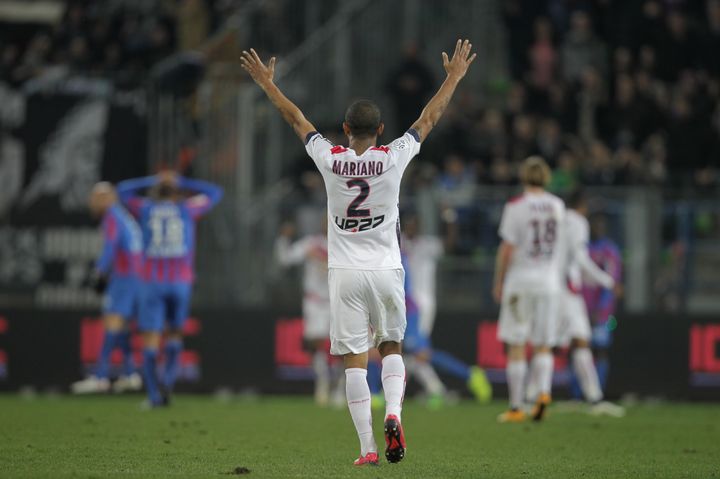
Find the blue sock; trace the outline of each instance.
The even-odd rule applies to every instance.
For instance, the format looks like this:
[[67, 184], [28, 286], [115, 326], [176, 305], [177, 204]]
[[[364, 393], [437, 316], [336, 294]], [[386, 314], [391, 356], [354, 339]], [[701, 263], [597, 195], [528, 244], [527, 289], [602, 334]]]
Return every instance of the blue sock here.
[[129, 331], [123, 331], [119, 336], [118, 340], [118, 344], [123, 354], [123, 367], [124, 375], [128, 376], [136, 372], [136, 370], [132, 354], [131, 340], [131, 336]]
[[161, 404], [162, 400], [160, 393], [157, 372], [157, 362], [158, 350], [145, 348], [143, 352], [143, 366], [144, 380], [150, 402], [154, 405]]
[[609, 359], [600, 357], [596, 361], [596, 368], [598, 375], [599, 380], [601, 389], [604, 393], [606, 389], [606, 386], [609, 373]]
[[172, 390], [180, 368], [180, 356], [183, 346], [182, 340], [176, 339], [170, 339], [165, 342], [165, 368], [163, 380], [163, 384], [167, 387], [168, 390]]
[[470, 378], [470, 368], [464, 363], [445, 351], [433, 350], [432, 352], [430, 361], [433, 366], [442, 371], [466, 381]]
[[367, 379], [369, 386], [371, 394], [380, 394], [382, 389], [381, 364], [376, 361], [369, 361], [368, 365], [367, 374]]
[[105, 330], [103, 344], [97, 364], [95, 374], [99, 378], [108, 378], [109, 372], [111, 354], [117, 344], [119, 333], [117, 332]]

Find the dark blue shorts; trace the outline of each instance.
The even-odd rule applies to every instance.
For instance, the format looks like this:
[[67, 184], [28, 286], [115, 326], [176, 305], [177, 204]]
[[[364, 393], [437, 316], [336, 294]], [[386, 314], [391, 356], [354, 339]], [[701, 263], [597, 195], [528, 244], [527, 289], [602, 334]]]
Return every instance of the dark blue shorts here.
[[130, 319], [136, 315], [139, 302], [139, 296], [141, 288], [141, 283], [139, 279], [128, 277], [123, 277], [119, 278], [111, 278], [108, 284], [103, 300], [103, 306], [102, 308], [103, 314], [116, 314], [121, 316], [126, 319]]
[[140, 331], [151, 331], [162, 332], [167, 324], [167, 328], [181, 330], [189, 314], [192, 286], [188, 283], [158, 283], [144, 282], [142, 288], [140, 304], [139, 327]]

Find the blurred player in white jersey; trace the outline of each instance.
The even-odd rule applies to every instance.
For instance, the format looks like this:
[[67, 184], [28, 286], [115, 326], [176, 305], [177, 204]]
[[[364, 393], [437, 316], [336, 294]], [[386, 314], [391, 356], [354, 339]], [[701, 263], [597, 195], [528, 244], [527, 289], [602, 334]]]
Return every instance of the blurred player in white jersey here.
[[507, 345], [508, 360], [506, 370], [510, 399], [510, 409], [497, 418], [502, 422], [520, 422], [526, 418], [522, 408], [527, 368], [525, 347], [528, 343], [533, 346], [532, 374], [537, 380], [539, 394], [532, 415], [534, 420], [542, 420], [550, 402], [553, 368], [552, 347], [556, 344], [557, 329], [558, 303], [564, 277], [565, 251], [563, 244], [564, 236], [565, 206], [561, 199], [545, 191], [551, 176], [550, 168], [542, 158], [530, 157], [523, 162], [520, 171], [520, 179], [524, 189], [523, 194], [508, 202], [503, 212], [499, 233], [502, 240], [497, 256], [493, 293], [495, 300], [501, 304], [498, 334], [499, 339]]
[[324, 179], [328, 198], [328, 255], [331, 313], [331, 353], [343, 356], [346, 369], [346, 392], [348, 405], [361, 443], [361, 454], [355, 465], [378, 464], [377, 447], [373, 438], [370, 391], [367, 380], [368, 350], [376, 346], [382, 357], [382, 380], [386, 403], [385, 427], [386, 457], [390, 462], [399, 462], [405, 455], [405, 440], [401, 424], [401, 414], [405, 383], [405, 369], [401, 351], [406, 325], [405, 311], [404, 276], [400, 252], [399, 193], [402, 176], [411, 159], [419, 152], [421, 143], [440, 119], [461, 79], [474, 59], [469, 41], [458, 41], [451, 60], [443, 51], [442, 57], [447, 78], [416, 121], [405, 134], [386, 146], [375, 146], [384, 129], [379, 108], [369, 100], [356, 101], [346, 111], [343, 129], [349, 141], [349, 148], [334, 145], [320, 134], [297, 107], [273, 83], [275, 59], [264, 65], [255, 51], [243, 52], [242, 64], [299, 136]]
[[283, 226], [275, 246], [276, 257], [281, 266], [286, 267], [303, 264], [303, 332], [306, 345], [312, 352], [312, 366], [315, 376], [315, 400], [318, 405], [324, 406], [328, 404], [330, 398], [331, 374], [331, 365], [325, 348], [326, 341], [329, 337], [331, 312], [330, 307], [328, 279], [327, 222], [323, 221], [323, 234], [309, 235], [293, 242], [294, 226], [290, 224]]
[[445, 250], [441, 239], [433, 235], [421, 234], [417, 215], [407, 215], [403, 221], [402, 248], [407, 257], [408, 265], [413, 272], [413, 281], [411, 282], [412, 294], [419, 310], [420, 320], [419, 329], [422, 334], [429, 337], [433, 329], [436, 311], [436, 277], [437, 263]]
[[598, 266], [590, 257], [588, 247], [590, 236], [590, 228], [587, 218], [588, 210], [586, 198], [579, 189], [567, 199], [566, 229], [567, 263], [566, 268], [567, 280], [562, 294], [558, 335], [558, 345], [563, 346], [570, 346], [572, 367], [576, 375], [585, 399], [592, 405], [590, 410], [592, 414], [600, 415], [604, 414], [619, 417], [624, 415], [624, 408], [603, 400], [603, 396], [590, 345], [592, 331], [587, 308], [582, 293], [583, 285], [597, 285], [607, 289], [612, 289], [616, 286], [613, 277]]

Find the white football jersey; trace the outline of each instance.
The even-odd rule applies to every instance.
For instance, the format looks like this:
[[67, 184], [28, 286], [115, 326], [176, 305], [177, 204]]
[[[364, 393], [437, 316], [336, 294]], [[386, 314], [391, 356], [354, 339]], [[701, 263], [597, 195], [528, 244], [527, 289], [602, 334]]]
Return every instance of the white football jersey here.
[[571, 292], [579, 293], [583, 285], [583, 279], [587, 279], [591, 283], [600, 285], [610, 289], [614, 283], [613, 278], [593, 262], [588, 253], [588, 247], [590, 236], [590, 229], [588, 220], [582, 215], [573, 209], [568, 209], [566, 213], [565, 228], [567, 252], [566, 264], [567, 285]]
[[412, 238], [403, 235], [402, 242], [402, 248], [406, 255], [408, 268], [410, 269], [412, 294], [416, 300], [422, 298], [427, 300], [434, 301], [436, 292], [436, 277], [437, 263], [444, 250], [442, 242], [438, 237], [429, 235], [420, 235]]
[[278, 261], [282, 266], [289, 266], [303, 263], [303, 289], [306, 299], [312, 299], [322, 301], [329, 301], [328, 269], [327, 260], [327, 240], [324, 235], [306, 236], [292, 244], [288, 238], [281, 237], [276, 241], [275, 250]]
[[307, 153], [312, 158], [324, 179], [328, 200], [328, 234], [329, 268], [336, 268], [366, 270], [378, 270], [401, 269], [399, 215], [399, 193], [402, 176], [410, 161], [420, 151], [420, 144], [414, 131], [410, 131], [387, 146], [373, 147], [358, 156], [352, 149], [334, 145], [317, 132], [310, 134], [306, 146]]
[[501, 238], [515, 247], [503, 286], [506, 292], [557, 292], [561, 289], [566, 262], [565, 237], [565, 206], [561, 199], [547, 192], [540, 193], [526, 193], [508, 202], [503, 212], [499, 233]]

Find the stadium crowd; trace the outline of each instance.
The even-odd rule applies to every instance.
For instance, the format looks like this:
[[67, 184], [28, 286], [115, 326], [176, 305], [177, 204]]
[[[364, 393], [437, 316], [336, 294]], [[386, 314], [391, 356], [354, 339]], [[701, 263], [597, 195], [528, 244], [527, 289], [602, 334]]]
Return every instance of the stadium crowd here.
[[[467, 94], [463, 101], [456, 102], [442, 137], [426, 148], [427, 157], [442, 158], [435, 184], [440, 191], [453, 198], [470, 198], [477, 184], [517, 184], [517, 165], [531, 153], [545, 156], [554, 170], [551, 191], [568, 192], [578, 185], [603, 186], [653, 184], [709, 191], [720, 185], [720, 55], [720, 0], [697, 2], [648, 0], [638, 1], [533, 1], [510, 0], [503, 2], [504, 18], [508, 28], [507, 55], [511, 82], [480, 101], [477, 95]], [[429, 69], [411, 52], [400, 70], [393, 72], [387, 82], [399, 120], [406, 106], [421, 102], [435, 81]], [[503, 99], [496, 104], [492, 98], [499, 96]]]
[[[62, 17], [54, 26], [31, 22], [26, 24], [2, 23], [3, 32], [0, 36], [0, 82], [17, 87], [34, 78], [58, 79], [76, 73], [113, 79], [115, 83], [133, 86], [141, 83], [150, 67], [177, 51], [186, 51], [198, 48], [234, 14], [248, 12], [248, 28], [244, 29], [245, 41], [265, 45], [277, 52], [288, 51], [301, 40], [306, 16], [302, 14], [307, 2], [297, 5], [288, 0], [257, 2], [249, 0], [107, 0], [102, 2], [87, 0], [67, 0]], [[333, 8], [322, 9], [322, 15], [331, 15]]]

